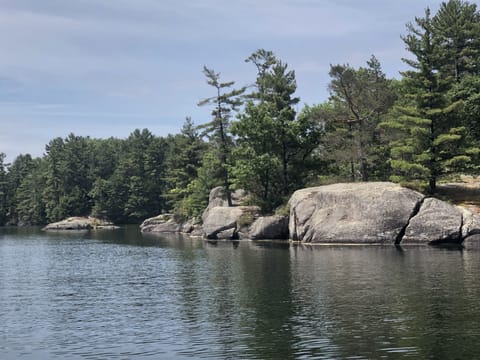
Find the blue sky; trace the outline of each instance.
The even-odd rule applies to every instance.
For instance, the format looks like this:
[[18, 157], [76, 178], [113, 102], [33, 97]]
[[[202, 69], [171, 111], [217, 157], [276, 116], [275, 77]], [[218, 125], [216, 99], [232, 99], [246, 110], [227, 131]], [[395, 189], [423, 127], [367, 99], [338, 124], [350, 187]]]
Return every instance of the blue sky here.
[[398, 71], [407, 68], [400, 60], [407, 55], [400, 37], [405, 31], [405, 24], [422, 15], [427, 5], [435, 12], [442, 1], [403, 0], [85, 0], [0, 0], [0, 152], [7, 153], [7, 161], [12, 161], [20, 152], [41, 156], [48, 141], [57, 136], [65, 137], [70, 133], [94, 137], [126, 137], [136, 128], [147, 128], [159, 136], [178, 132], [186, 116], [191, 116], [196, 125], [208, 120], [209, 109], [197, 107], [198, 100], [213, 95], [202, 74], [202, 66], [206, 65], [221, 73], [222, 79], [244, 85], [254, 81], [255, 69], [243, 60], [258, 48], [270, 49], [296, 72], [298, 93], [303, 103], [312, 104], [327, 100], [328, 73], [330, 64], [347, 63], [357, 67], [364, 65], [372, 54], [376, 55], [388, 76], [398, 78]]

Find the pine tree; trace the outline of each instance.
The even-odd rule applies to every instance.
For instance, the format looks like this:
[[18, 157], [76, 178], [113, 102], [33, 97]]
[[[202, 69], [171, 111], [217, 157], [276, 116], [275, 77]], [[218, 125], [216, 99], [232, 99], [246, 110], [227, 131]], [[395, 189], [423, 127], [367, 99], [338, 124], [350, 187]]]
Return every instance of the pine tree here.
[[[44, 192], [46, 184], [45, 170], [46, 162], [44, 158], [34, 158], [29, 164], [28, 171], [23, 175], [19, 184], [15, 192], [15, 212], [16, 216], [15, 223], [22, 225], [38, 225], [46, 223], [45, 203], [42, 195]], [[13, 164], [17, 163], [18, 159]]]
[[193, 180], [197, 178], [202, 159], [207, 147], [205, 142], [201, 138], [191, 118], [187, 117], [180, 133], [167, 137], [168, 148], [165, 162], [166, 168], [165, 180], [167, 188], [167, 193], [163, 195], [166, 198], [170, 208], [172, 208], [177, 215], [184, 216], [186, 208], [184, 204], [185, 198], [189, 196], [188, 186]]
[[399, 136], [391, 142], [391, 163], [394, 173], [391, 180], [400, 181], [428, 181], [428, 192], [435, 192], [438, 179], [443, 175], [457, 171], [473, 160], [464, 146], [465, 128], [461, 126], [458, 116], [461, 102], [452, 100], [448, 93], [453, 83], [451, 79], [442, 72], [442, 54], [441, 47], [435, 39], [434, 29], [429, 9], [427, 9], [423, 18], [416, 18], [414, 22], [407, 25], [408, 34], [403, 39], [409, 51], [414, 55], [414, 59], [403, 60], [414, 69], [403, 72], [404, 96], [400, 103], [396, 106], [391, 119], [382, 125], [397, 132]]
[[257, 69], [257, 76], [254, 86], [255, 90], [246, 96], [247, 100], [244, 111], [232, 126], [232, 131], [237, 138], [237, 147], [235, 151], [235, 165], [233, 169], [236, 186], [248, 190], [254, 197], [254, 201], [267, 212], [279, 205], [290, 192], [302, 186], [305, 181], [307, 168], [310, 164], [309, 157], [318, 144], [319, 136], [318, 129], [309, 117], [296, 117], [295, 105], [301, 100], [294, 95], [296, 88], [295, 72], [288, 69], [288, 65], [277, 59], [271, 51], [259, 49], [248, 58], [245, 62], [253, 63]]
[[6, 224], [7, 220], [8, 208], [7, 203], [8, 205], [8, 186], [6, 168], [4, 161], [5, 161], [6, 156], [4, 153], [0, 153], [0, 227]]
[[442, 2], [438, 11], [432, 19], [431, 23], [432, 29], [432, 35], [439, 51], [439, 69], [444, 76], [453, 78], [455, 82], [459, 82], [461, 78], [464, 74], [478, 74], [480, 70], [480, 14], [478, 13], [476, 4], [460, 0], [450, 0], [447, 2]]
[[200, 126], [204, 131], [204, 135], [207, 135], [217, 152], [217, 155], [220, 161], [221, 171], [221, 176], [227, 199], [228, 205], [232, 207], [231, 190], [230, 192], [231, 182], [229, 171], [229, 163], [233, 144], [233, 140], [230, 133], [230, 119], [233, 112], [237, 111], [242, 102], [240, 96], [246, 90], [243, 88], [235, 90], [225, 91], [234, 85], [234, 81], [228, 82], [220, 82], [220, 73], [216, 73], [215, 71], [204, 66], [203, 72], [207, 79], [207, 83], [215, 89], [215, 96], [207, 98], [199, 102], [198, 106], [213, 105], [212, 114], [213, 119], [209, 122]]
[[351, 181], [368, 181], [372, 176], [384, 171], [378, 171], [379, 167], [383, 169], [384, 157], [382, 151], [382, 144], [377, 126], [394, 103], [395, 95], [391, 83], [386, 77], [382, 70], [379, 61], [373, 55], [367, 63], [367, 67], [362, 67], [355, 69], [349, 65], [332, 65], [330, 71], [331, 81], [329, 85], [330, 93], [330, 102], [332, 106], [332, 116], [329, 122], [334, 131], [329, 133], [327, 141], [333, 141], [336, 146], [330, 146], [331, 152], [327, 156], [348, 164]]

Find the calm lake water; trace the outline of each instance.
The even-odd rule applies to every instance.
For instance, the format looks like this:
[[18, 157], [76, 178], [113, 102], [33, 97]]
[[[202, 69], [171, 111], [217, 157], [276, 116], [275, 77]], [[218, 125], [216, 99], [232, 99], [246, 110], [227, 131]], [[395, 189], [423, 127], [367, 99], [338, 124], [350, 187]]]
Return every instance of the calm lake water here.
[[178, 237], [141, 236], [136, 226], [115, 231], [47, 234], [34, 229], [0, 229], [0, 359], [9, 359], [308, 359], [480, 359], [480, 251], [425, 247], [361, 246], [302, 246], [257, 242], [208, 242]]

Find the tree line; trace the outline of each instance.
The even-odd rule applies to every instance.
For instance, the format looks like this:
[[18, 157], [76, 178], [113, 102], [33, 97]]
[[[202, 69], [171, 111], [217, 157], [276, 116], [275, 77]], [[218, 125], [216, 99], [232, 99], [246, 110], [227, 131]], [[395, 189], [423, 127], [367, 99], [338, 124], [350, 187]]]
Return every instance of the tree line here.
[[93, 215], [120, 223], [135, 223], [163, 212], [173, 212], [179, 217], [199, 216], [207, 204], [209, 190], [216, 186], [224, 186], [229, 204], [231, 190], [242, 188], [251, 194], [250, 202], [259, 206], [268, 214], [284, 205], [290, 194], [299, 188], [328, 182], [390, 180], [433, 194], [439, 181], [452, 174], [478, 172], [480, 148], [480, 14], [475, 4], [467, 1], [451, 0], [442, 4], [433, 16], [429, 9], [407, 25], [403, 41], [411, 57], [402, 60], [410, 67], [397, 79], [387, 78], [377, 58], [373, 55], [363, 66], [355, 68], [346, 63], [330, 65], [329, 100], [297, 110], [300, 100], [295, 94], [297, 86], [294, 71], [271, 51], [259, 49], [244, 60], [256, 69], [256, 78], [250, 86], [236, 87], [234, 81], [224, 81], [218, 72], [205, 66], [203, 71], [212, 94], [197, 104], [211, 108], [211, 120], [196, 127], [188, 116], [179, 134], [157, 137], [147, 129], [134, 131], [125, 139], [97, 139], [70, 134], [65, 138], [56, 138], [47, 143], [44, 157], [33, 158], [28, 154], [19, 156], [10, 164], [5, 164], [5, 155], [0, 153], [0, 224], [42, 224], [73, 216]]

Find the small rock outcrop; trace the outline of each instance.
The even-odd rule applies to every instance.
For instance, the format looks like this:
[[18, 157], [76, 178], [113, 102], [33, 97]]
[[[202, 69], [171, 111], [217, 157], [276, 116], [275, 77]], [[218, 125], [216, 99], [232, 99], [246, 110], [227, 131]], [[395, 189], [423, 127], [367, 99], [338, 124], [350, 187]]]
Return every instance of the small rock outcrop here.
[[[221, 186], [213, 188], [210, 192], [208, 205], [203, 214], [202, 218], [203, 220], [210, 210], [216, 207], [228, 207], [228, 203], [225, 192], [224, 187]], [[240, 206], [244, 204], [248, 197], [248, 195], [246, 191], [242, 189], [238, 189], [232, 192], [231, 191], [232, 206]]]
[[248, 237], [253, 240], [268, 239], [288, 239], [289, 234], [288, 225], [288, 216], [276, 215], [272, 215], [274, 216], [260, 217], [254, 221], [249, 230]]
[[193, 235], [197, 235], [200, 227], [193, 218], [186, 221], [177, 221], [174, 215], [170, 214], [162, 214], [155, 217], [146, 219], [140, 226], [141, 232], [146, 233], [185, 233]]
[[195, 219], [190, 219], [186, 221], [178, 221], [173, 214], [164, 214], [151, 218], [145, 220], [140, 226], [142, 233], [184, 233], [193, 236], [199, 236], [206, 237], [210, 239], [237, 239], [244, 233], [245, 227], [245, 223], [256, 217], [259, 211], [258, 207], [250, 206], [241, 206], [247, 197], [247, 193], [243, 190], [237, 190], [231, 193], [233, 206], [228, 208], [228, 204], [223, 187], [216, 187], [210, 191], [208, 206], [202, 214], [203, 226]]
[[183, 227], [183, 223], [179, 223], [175, 221], [173, 215], [169, 214], [162, 214], [152, 218], [145, 219], [140, 226], [141, 232], [151, 232], [168, 233], [172, 233], [181, 232]]
[[461, 243], [466, 237], [480, 233], [480, 220], [468, 210], [459, 208], [434, 198], [427, 198], [418, 192], [404, 188], [396, 184], [384, 182], [372, 182], [370, 183], [355, 183], [337, 184], [304, 189], [295, 192], [289, 202], [290, 210], [289, 229], [291, 240], [315, 243], [387, 243], [398, 244], [425, 243], [432, 244], [446, 242]]
[[239, 233], [244, 232], [244, 228], [253, 222], [254, 218], [258, 217], [260, 210], [257, 206], [237, 206], [231, 207], [221, 206], [217, 206], [211, 208], [203, 214], [203, 228], [205, 235], [208, 239], [236, 239], [240, 237]]
[[462, 239], [462, 224], [463, 226], [462, 212], [456, 207], [448, 203], [435, 198], [427, 198], [422, 202], [418, 212], [409, 222], [404, 235], [400, 242], [403, 244], [426, 243], [453, 242], [458, 244]]
[[202, 216], [203, 222], [203, 228], [205, 237], [209, 239], [250, 239], [254, 240], [261, 239], [288, 239], [288, 216], [274, 216], [260, 217], [260, 208], [256, 206], [246, 206], [242, 205], [248, 198], [248, 194], [243, 190], [237, 190], [232, 193], [232, 207], [228, 207], [226, 199], [224, 197], [224, 192], [222, 187], [214, 188], [210, 193], [209, 204]]
[[114, 229], [119, 228], [112, 223], [107, 221], [92, 217], [71, 217], [64, 220], [46, 225], [42, 230], [47, 231], [70, 230], [80, 230], [103, 229]]

